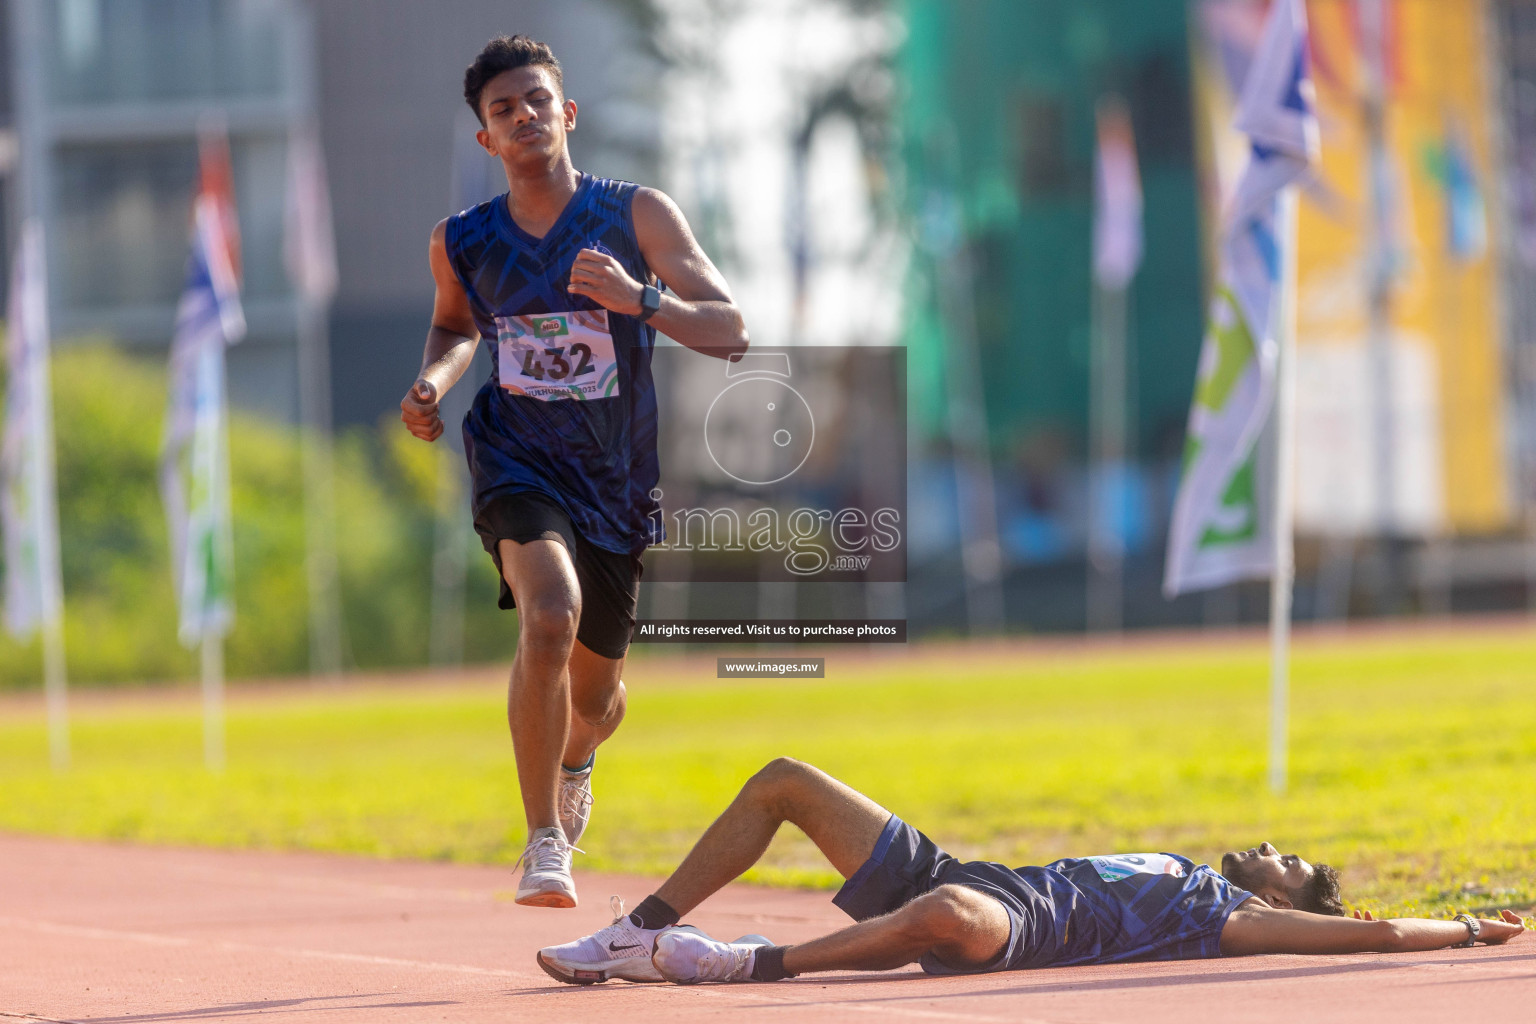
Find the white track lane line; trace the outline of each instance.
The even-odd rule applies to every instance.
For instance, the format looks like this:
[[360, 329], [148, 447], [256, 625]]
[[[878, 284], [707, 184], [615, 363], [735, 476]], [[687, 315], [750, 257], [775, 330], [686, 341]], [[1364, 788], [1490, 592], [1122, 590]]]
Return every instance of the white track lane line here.
[[[272, 954], [282, 956], [493, 977], [522, 981], [547, 979], [542, 972], [521, 972], [468, 965], [291, 947], [271, 946], [222, 940], [207, 940], [161, 934], [64, 924], [0, 915], [0, 928], [22, 928], [46, 934], [111, 941], [127, 941], [154, 946], [213, 948], [231, 952]], [[801, 998], [780, 998], [752, 993], [744, 985], [715, 988], [701, 986], [688, 989], [691, 997], [736, 999], [756, 1003], [766, 1009], [799, 1010], [808, 1002], [833, 1009], [917, 1019], [983, 1022], [999, 1024], [1050, 1024], [1039, 1019], [949, 1011], [924, 1010], [885, 1003], [830, 1001], [820, 1004]], [[7, 1020], [50, 1022], [50, 1018], [0, 1013], [0, 1022]], [[674, 991], [670, 986], [634, 986], [634, 991]], [[786, 990], [784, 996], [800, 995]]]
[[468, 965], [406, 959], [294, 947], [271, 946], [222, 940], [209, 940], [159, 934], [61, 924], [0, 915], [0, 927], [24, 928], [47, 934], [106, 940], [123, 940], [158, 946], [214, 948], [232, 952], [259, 952], [285, 956], [338, 961], [525, 980], [546, 978], [544, 974], [532, 971], [521, 972]]

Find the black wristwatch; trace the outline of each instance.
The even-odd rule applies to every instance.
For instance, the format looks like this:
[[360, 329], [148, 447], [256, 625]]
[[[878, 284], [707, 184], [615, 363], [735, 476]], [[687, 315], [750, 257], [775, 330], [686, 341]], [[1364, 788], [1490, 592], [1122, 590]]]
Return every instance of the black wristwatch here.
[[648, 284], [643, 287], [640, 303], [641, 309], [637, 317], [638, 321], [645, 322], [660, 309], [661, 295], [659, 289], [652, 285]]
[[1466, 925], [1469, 933], [1465, 941], [1453, 944], [1451, 948], [1466, 948], [1475, 945], [1480, 935], [1480, 922], [1466, 913], [1459, 913], [1452, 919]]

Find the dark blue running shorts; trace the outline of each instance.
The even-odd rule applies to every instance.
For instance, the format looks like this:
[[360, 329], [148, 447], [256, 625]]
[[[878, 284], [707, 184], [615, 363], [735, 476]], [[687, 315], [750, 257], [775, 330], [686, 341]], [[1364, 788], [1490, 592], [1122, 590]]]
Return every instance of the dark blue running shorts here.
[[499, 607], [507, 611], [515, 607], [515, 599], [502, 570], [498, 541], [505, 538], [520, 544], [547, 538], [565, 546], [572, 560], [581, 594], [581, 609], [576, 639], [593, 652], [605, 658], [617, 660], [625, 657], [635, 629], [639, 587], [644, 568], [638, 555], [612, 552], [596, 547], [574, 527], [568, 514], [551, 497], [535, 492], [527, 491], [501, 495], [490, 499], [474, 519], [474, 527], [495, 564], [500, 582]]
[[943, 963], [930, 952], [918, 962], [927, 974], [980, 974], [1022, 968], [1031, 956], [1025, 939], [1034, 931], [1026, 924], [1043, 910], [1030, 904], [1040, 898], [1025, 887], [1012, 869], [990, 862], [961, 862], [941, 849], [924, 834], [893, 815], [884, 827], [868, 860], [848, 879], [832, 902], [856, 921], [864, 921], [896, 910], [922, 895], [946, 884], [962, 885], [998, 900], [1010, 919], [1010, 939], [992, 961], [978, 966], [954, 967]]

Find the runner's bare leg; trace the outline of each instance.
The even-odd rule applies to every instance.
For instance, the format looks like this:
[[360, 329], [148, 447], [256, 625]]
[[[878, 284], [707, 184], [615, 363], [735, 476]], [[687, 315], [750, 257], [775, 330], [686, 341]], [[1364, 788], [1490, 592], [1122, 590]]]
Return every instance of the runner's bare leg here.
[[562, 764], [571, 767], [578, 767], [586, 763], [597, 747], [614, 733], [623, 720], [627, 707], [627, 693], [621, 680], [624, 658], [612, 659], [597, 655], [579, 641], [573, 644], [568, 663], [571, 713], [568, 739], [564, 748]]
[[[683, 916], [756, 863], [785, 820], [802, 829], [846, 880], [869, 859], [891, 814], [867, 797], [809, 765], [781, 757], [754, 775], [655, 895]], [[1000, 902], [960, 886], [943, 886], [890, 913], [787, 949], [783, 966], [792, 973], [834, 970], [890, 970], [913, 963], [932, 950], [944, 963], [959, 967], [982, 965], [995, 957], [1010, 937], [1010, 922]]]
[[683, 916], [756, 863], [783, 822], [788, 821], [801, 829], [846, 879], [868, 859], [891, 814], [869, 798], [815, 768], [792, 759], [778, 758], [750, 778], [733, 802], [708, 829], [673, 874], [654, 894]]
[[784, 954], [784, 968], [793, 974], [835, 970], [892, 970], [915, 962], [931, 951], [944, 963], [955, 968], [979, 967], [995, 959], [1010, 937], [1011, 923], [1000, 901], [959, 885], [945, 885], [925, 894], [892, 913], [858, 923], [828, 935], [789, 947]]
[[508, 691], [508, 717], [529, 836], [537, 828], [558, 827], [557, 794], [558, 771], [571, 729], [570, 662], [581, 610], [581, 598], [575, 570], [564, 544], [543, 539], [521, 544], [503, 538], [497, 543], [504, 576], [515, 597], [519, 614], [520, 631]]

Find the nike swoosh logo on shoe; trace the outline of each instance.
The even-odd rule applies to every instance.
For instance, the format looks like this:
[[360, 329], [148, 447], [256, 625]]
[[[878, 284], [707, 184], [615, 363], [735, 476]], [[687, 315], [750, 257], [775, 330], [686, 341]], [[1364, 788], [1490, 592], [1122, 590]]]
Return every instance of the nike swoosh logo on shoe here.
[[616, 945], [610, 942], [608, 948], [610, 952], [618, 952], [630, 949], [639, 949], [643, 947], [639, 944]]

